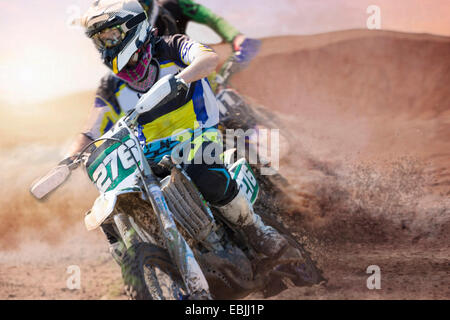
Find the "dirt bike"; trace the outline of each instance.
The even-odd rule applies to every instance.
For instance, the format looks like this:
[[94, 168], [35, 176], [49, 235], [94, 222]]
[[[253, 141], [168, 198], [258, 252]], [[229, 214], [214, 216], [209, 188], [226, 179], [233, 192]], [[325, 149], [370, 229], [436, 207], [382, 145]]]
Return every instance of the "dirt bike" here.
[[[277, 259], [272, 260], [252, 249], [248, 244], [245, 234], [222, 218], [219, 212], [208, 204], [179, 164], [167, 155], [158, 164], [170, 171], [170, 175], [160, 178], [155, 175], [145, 156], [134, 130], [140, 115], [174, 98], [179, 86], [178, 81], [172, 76], [166, 76], [156, 83], [149, 92], [142, 96], [135, 108], [119, 121], [107, 133], [84, 148], [75, 160], [68, 164], [62, 164], [32, 185], [30, 192], [38, 199], [42, 199], [67, 180], [71, 172], [81, 164], [100, 193], [93, 206], [84, 219], [87, 229], [92, 230], [106, 226], [112, 227], [120, 243], [124, 247], [123, 254], [120, 258], [123, 278], [127, 294], [134, 299], [240, 299], [253, 292], [262, 291], [268, 296], [278, 293], [285, 280], [296, 286], [317, 284], [323, 280], [321, 273], [310, 259], [308, 254], [290, 234], [282, 233], [289, 241], [290, 245]], [[244, 158], [231, 162], [233, 150], [225, 152], [224, 161], [231, 175], [246, 192], [249, 204], [255, 203], [259, 187], [252, 170]]]
[[[242, 45], [241, 51], [233, 52], [222, 66], [214, 81], [217, 85], [215, 92], [219, 107], [220, 115], [220, 121], [219, 128], [226, 137], [226, 130], [239, 128], [248, 133], [244, 138], [246, 148], [237, 148], [237, 150], [245, 150], [247, 153], [238, 153], [236, 157], [246, 157], [261, 186], [260, 191], [261, 195], [255, 205], [258, 212], [265, 213], [269, 216], [273, 212], [279, 212], [286, 209], [290, 200], [286, 193], [290, 183], [278, 171], [271, 168], [271, 162], [259, 151], [270, 149], [267, 145], [262, 146], [258, 135], [260, 131], [275, 129], [279, 130], [279, 137], [289, 149], [294, 145], [293, 135], [276, 115], [267, 108], [258, 105], [232, 87], [230, 81], [233, 75], [244, 70], [257, 55], [260, 49], [261, 41], [256, 39], [246, 39]], [[257, 161], [251, 161], [249, 155], [252, 151], [256, 156]], [[263, 174], [265, 169], [271, 169], [270, 174]], [[234, 145], [238, 146], [238, 141], [234, 141]]]

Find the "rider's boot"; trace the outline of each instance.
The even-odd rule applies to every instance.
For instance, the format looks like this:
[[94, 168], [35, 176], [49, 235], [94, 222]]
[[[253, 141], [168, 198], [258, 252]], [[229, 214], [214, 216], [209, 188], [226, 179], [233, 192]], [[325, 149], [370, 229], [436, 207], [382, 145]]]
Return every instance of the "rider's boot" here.
[[236, 197], [230, 203], [218, 208], [224, 218], [236, 226], [240, 227], [244, 232], [247, 237], [250, 244], [254, 250], [271, 258], [278, 258], [280, 255], [288, 245], [287, 240], [273, 228], [264, 224], [260, 216], [256, 214], [246, 198], [243, 191], [241, 189]]

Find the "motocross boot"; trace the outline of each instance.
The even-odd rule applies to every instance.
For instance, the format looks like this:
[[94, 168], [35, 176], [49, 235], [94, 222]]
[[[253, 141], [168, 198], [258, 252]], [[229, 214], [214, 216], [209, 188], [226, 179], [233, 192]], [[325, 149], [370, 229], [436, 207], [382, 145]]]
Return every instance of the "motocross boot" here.
[[240, 227], [244, 232], [248, 239], [249, 243], [254, 250], [271, 258], [278, 258], [288, 245], [287, 240], [272, 227], [265, 225], [259, 215], [256, 214], [246, 198], [243, 191], [241, 189], [236, 197], [229, 203], [221, 207], [217, 207], [221, 214], [225, 218], [234, 225]]

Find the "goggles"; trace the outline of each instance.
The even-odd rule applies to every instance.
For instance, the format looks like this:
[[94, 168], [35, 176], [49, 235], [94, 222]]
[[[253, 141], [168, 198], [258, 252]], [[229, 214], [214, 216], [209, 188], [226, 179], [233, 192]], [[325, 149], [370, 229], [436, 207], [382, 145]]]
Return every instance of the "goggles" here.
[[95, 34], [92, 38], [97, 49], [106, 49], [114, 47], [120, 44], [125, 38], [126, 34], [120, 26], [114, 26], [116, 27], [107, 28]]
[[92, 35], [92, 38], [96, 47], [101, 50], [112, 48], [120, 45], [125, 38], [127, 34], [127, 32], [138, 26], [141, 22], [145, 20], [147, 16], [144, 11], [142, 13], [120, 25], [111, 26], [103, 29], [100, 31]]

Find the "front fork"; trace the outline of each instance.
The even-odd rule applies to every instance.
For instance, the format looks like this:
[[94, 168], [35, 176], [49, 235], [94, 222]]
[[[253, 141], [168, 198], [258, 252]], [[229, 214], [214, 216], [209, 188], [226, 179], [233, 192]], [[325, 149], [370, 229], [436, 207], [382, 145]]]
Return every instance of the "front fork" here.
[[151, 203], [154, 209], [166, 243], [166, 246], [172, 259], [177, 265], [189, 294], [197, 299], [211, 299], [208, 283], [198, 263], [195, 258], [192, 250], [178, 230], [174, 220], [172, 214], [168, 208], [166, 201], [160, 188], [155, 178], [151, 175], [146, 175], [147, 179], [145, 183]]
[[134, 229], [128, 216], [122, 213], [116, 213], [113, 217], [116, 226], [122, 240], [124, 244], [127, 249], [134, 245], [136, 245], [143, 241], [139, 236], [135, 229]]
[[[154, 210], [165, 240], [166, 247], [172, 259], [176, 264], [186, 287], [191, 297], [198, 299], [211, 299], [208, 283], [198, 263], [195, 258], [192, 250], [178, 230], [172, 215], [169, 209], [156, 179], [150, 174], [144, 182], [146, 192]], [[112, 217], [126, 249], [143, 241], [131, 222], [129, 217], [125, 214], [118, 212]]]

